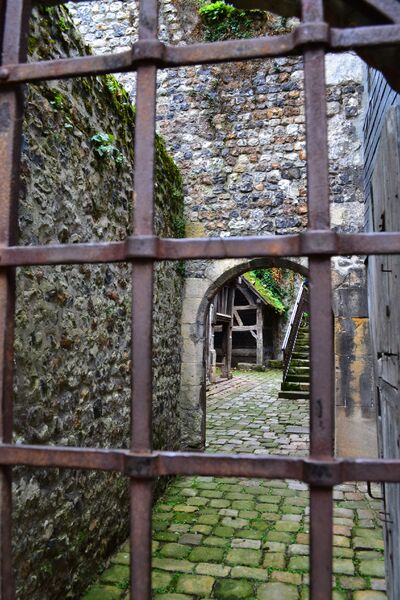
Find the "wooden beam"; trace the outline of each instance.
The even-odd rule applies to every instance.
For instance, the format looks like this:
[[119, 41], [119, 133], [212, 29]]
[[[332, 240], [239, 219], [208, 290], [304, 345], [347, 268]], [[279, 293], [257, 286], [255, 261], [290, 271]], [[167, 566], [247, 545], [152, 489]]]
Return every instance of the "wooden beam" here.
[[263, 316], [262, 307], [261, 303], [257, 305], [257, 339], [256, 337], [257, 345], [257, 362], [258, 367], [263, 365], [264, 352], [263, 341]]
[[221, 348], [223, 365], [222, 363], [221, 373], [222, 377], [231, 378], [232, 346], [232, 335], [233, 317], [234, 289], [231, 287], [225, 289], [225, 298], [224, 298], [226, 314], [222, 315], [217, 314], [217, 320], [221, 320], [222, 316], [222, 341]]
[[235, 305], [235, 310], [242, 311], [252, 310], [256, 310], [257, 306], [256, 304], [253, 304], [249, 305]]
[[232, 321], [232, 315], [228, 314], [218, 313], [216, 313], [216, 318], [215, 316], [216, 322], [229, 322], [231, 319]]
[[[236, 319], [236, 323], [237, 321], [238, 326], [243, 326], [243, 322], [239, 315], [237, 310], [234, 309], [233, 314], [234, 319], [234, 324], [235, 322]], [[233, 327], [235, 327], [235, 324], [234, 325], [233, 323]]]
[[216, 353], [214, 343], [214, 334], [215, 332], [213, 324], [214, 314], [214, 305], [211, 303], [208, 315], [208, 328], [207, 333], [208, 337], [207, 352], [207, 362], [208, 378], [211, 383], [215, 383], [216, 379]]
[[249, 305], [254, 305], [254, 298], [253, 289], [251, 292], [248, 285], [245, 284], [247, 284], [246, 280], [243, 280], [244, 284], [243, 282], [238, 288], [242, 295], [246, 298], [249, 303]]

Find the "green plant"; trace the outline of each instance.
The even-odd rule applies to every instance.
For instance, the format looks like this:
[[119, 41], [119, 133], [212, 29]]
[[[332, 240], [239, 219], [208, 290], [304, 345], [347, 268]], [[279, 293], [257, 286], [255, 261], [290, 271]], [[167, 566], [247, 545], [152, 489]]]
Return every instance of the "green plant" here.
[[53, 95], [53, 99], [49, 101], [51, 102], [50, 103], [55, 110], [63, 110], [64, 108], [64, 98], [62, 94], [60, 93], [55, 92]]
[[96, 156], [100, 159], [107, 159], [113, 162], [118, 166], [122, 166], [125, 162], [125, 158], [123, 154], [114, 144], [115, 138], [112, 134], [102, 133], [98, 133], [90, 138], [93, 146], [93, 150]]
[[117, 95], [119, 94], [122, 86], [120, 85], [118, 81], [113, 75], [107, 74], [105, 77], [106, 86], [111, 93]]
[[227, 18], [233, 14], [236, 10], [232, 5], [228, 4], [227, 4], [222, 0], [205, 5], [200, 8], [199, 12], [206, 20], [211, 21], [217, 22]]
[[60, 17], [58, 20], [58, 25], [61, 31], [66, 32], [70, 30], [71, 28], [71, 23], [68, 22], [64, 17]]
[[205, 36], [207, 40], [212, 41], [233, 38], [237, 38], [250, 37], [253, 32], [253, 21], [250, 15], [249, 11], [241, 10], [237, 9], [221, 0], [209, 4], [205, 4], [198, 10], [205, 26]]

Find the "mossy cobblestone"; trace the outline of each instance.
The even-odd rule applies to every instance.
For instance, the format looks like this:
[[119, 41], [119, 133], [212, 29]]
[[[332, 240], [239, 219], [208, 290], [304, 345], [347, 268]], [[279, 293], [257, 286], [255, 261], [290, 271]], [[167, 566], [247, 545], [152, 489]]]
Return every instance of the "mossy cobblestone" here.
[[[153, 570], [153, 587], [156, 600], [189, 600], [212, 598], [224, 600], [306, 600], [309, 596], [309, 502], [307, 485], [292, 481], [268, 481], [238, 478], [186, 477], [171, 482], [164, 496], [155, 506], [155, 516], [166, 516], [164, 531], [155, 530], [154, 539], [160, 544], [154, 548]], [[287, 429], [296, 425], [307, 427], [306, 401], [277, 400], [280, 382], [279, 372], [237, 374], [234, 379], [234, 393], [226, 386], [214, 386], [209, 394], [208, 451], [216, 451], [213, 440], [225, 439], [235, 452], [247, 452], [249, 446], [263, 448], [260, 432], [276, 435], [278, 441], [282, 435], [291, 441], [273, 450], [277, 454], [287, 454], [289, 445], [293, 454], [303, 454], [308, 441], [308, 434], [288, 434]], [[379, 521], [379, 505], [370, 500], [362, 484], [345, 484], [335, 490], [334, 529], [334, 600], [376, 600], [385, 598], [384, 564], [382, 531]], [[111, 581], [108, 575], [103, 600], [121, 584], [120, 580]], [[112, 559], [123, 567], [126, 563], [126, 546]], [[90, 600], [103, 597], [90, 595], [99, 591], [102, 583], [97, 583], [83, 599]], [[118, 598], [128, 599], [128, 592], [121, 589]], [[193, 512], [180, 512], [185, 507], [196, 508]]]

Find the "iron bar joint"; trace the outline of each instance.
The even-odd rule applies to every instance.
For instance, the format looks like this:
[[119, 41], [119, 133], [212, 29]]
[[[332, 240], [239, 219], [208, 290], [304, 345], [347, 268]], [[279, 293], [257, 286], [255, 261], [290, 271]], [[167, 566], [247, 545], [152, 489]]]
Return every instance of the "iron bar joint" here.
[[338, 250], [338, 237], [336, 232], [331, 230], [325, 230], [311, 230], [300, 233], [300, 241], [301, 255], [335, 255]]
[[322, 461], [307, 459], [305, 459], [303, 469], [304, 469], [303, 478], [304, 482], [313, 487], [326, 488], [331, 488], [342, 483], [341, 472], [341, 463], [337, 461]]
[[154, 479], [157, 475], [157, 455], [151, 454], [126, 454], [124, 457], [124, 469], [123, 471], [126, 476], [131, 478], [146, 479]]
[[298, 26], [294, 31], [294, 35], [296, 47], [318, 44], [330, 45], [330, 28], [327, 22], [312, 22], [308, 23], [304, 23]]
[[162, 42], [156, 39], [148, 39], [144, 40], [140, 40], [133, 44], [131, 51], [132, 61], [132, 66], [136, 65], [139, 61], [145, 63], [149, 62], [150, 63], [162, 65], [166, 62], [166, 45]]
[[126, 240], [126, 251], [125, 255], [127, 260], [135, 258], [144, 258], [153, 259], [157, 258], [160, 239], [156, 236], [148, 235], [142, 235], [140, 236], [129, 236]]

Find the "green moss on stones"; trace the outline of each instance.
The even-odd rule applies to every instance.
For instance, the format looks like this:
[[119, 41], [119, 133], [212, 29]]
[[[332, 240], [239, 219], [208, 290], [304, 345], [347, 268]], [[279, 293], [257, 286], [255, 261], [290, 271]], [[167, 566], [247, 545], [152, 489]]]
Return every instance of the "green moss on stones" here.
[[246, 38], [256, 36], [260, 31], [267, 30], [269, 34], [283, 33], [286, 29], [287, 25], [287, 19], [273, 15], [267, 11], [257, 10], [247, 10], [237, 9], [228, 2], [220, 0], [213, 2], [209, 2], [209, 0], [200, 0], [199, 14], [201, 18], [204, 29], [204, 36], [206, 40], [211, 41], [239, 38]]

